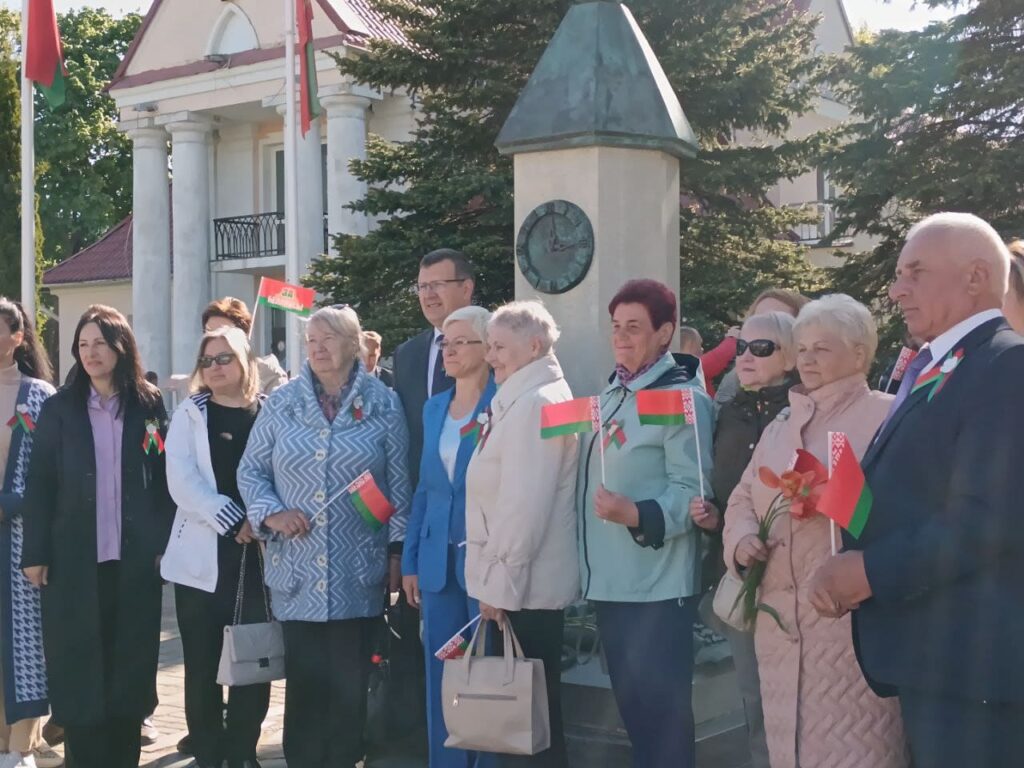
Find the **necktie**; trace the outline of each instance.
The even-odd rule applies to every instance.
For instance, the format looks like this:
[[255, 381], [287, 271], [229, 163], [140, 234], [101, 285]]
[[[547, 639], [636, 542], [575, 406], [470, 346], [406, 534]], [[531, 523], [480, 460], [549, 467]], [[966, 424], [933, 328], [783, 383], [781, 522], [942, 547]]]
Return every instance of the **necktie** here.
[[902, 380], [895, 399], [892, 404], [884, 422], [879, 432], [883, 431], [897, 411], [909, 396], [919, 375], [932, 361], [932, 354], [929, 347], [924, 347], [909, 365]]
[[436, 349], [430, 397], [451, 388], [453, 381], [445, 372], [443, 361], [443, 354], [439, 344], [445, 336], [441, 335], [436, 338], [434, 343]]

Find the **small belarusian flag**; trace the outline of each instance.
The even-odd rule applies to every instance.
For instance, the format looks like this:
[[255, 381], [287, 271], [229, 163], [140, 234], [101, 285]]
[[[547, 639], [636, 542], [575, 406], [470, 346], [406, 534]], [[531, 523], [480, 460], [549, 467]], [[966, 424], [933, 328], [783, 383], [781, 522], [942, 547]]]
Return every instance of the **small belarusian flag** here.
[[321, 115], [321, 107], [317, 94], [318, 90], [312, 28], [312, 0], [296, 0], [296, 21], [298, 44], [298, 54], [300, 61], [300, 89], [301, 133], [304, 138], [311, 126], [313, 119]]
[[911, 391], [911, 395], [923, 388], [931, 387], [926, 401], [930, 402], [941, 390], [962, 359], [964, 354], [962, 347], [946, 357], [941, 364], [934, 367], [929, 371], [921, 374], [916, 381]]
[[472, 419], [460, 428], [460, 439], [471, 439], [474, 447], [479, 443], [483, 423], [478, 419]]
[[352, 502], [362, 517], [365, 523], [374, 531], [378, 531], [385, 526], [396, 511], [393, 506], [380, 490], [369, 471], [365, 471], [347, 487]]
[[465, 655], [469, 645], [469, 641], [464, 634], [475, 623], [481, 618], [479, 614], [453, 635], [450, 639], [435, 652], [435, 657], [442, 661], [459, 659]]
[[649, 425], [672, 426], [696, 423], [695, 409], [692, 389], [686, 389], [680, 390], [671, 389], [667, 390], [641, 390], [636, 393], [637, 409], [641, 425]]
[[145, 424], [146, 433], [142, 445], [144, 452], [148, 455], [154, 447], [158, 454], [163, 454], [165, 448], [163, 439], [159, 431], [159, 422], [156, 420], [147, 420]]
[[622, 425], [613, 419], [608, 425], [606, 434], [604, 440], [604, 449], [613, 444], [618, 448], [622, 448], [627, 440]]
[[315, 290], [293, 285], [266, 277], [261, 277], [259, 288], [257, 303], [304, 317], [310, 316], [315, 300]]
[[7, 426], [14, 430], [20, 428], [27, 434], [31, 434], [35, 429], [35, 424], [29, 412], [28, 406], [23, 403], [16, 407], [15, 415], [7, 422]]
[[873, 497], [860, 464], [845, 433], [839, 432], [829, 432], [831, 475], [817, 503], [817, 510], [846, 530], [855, 538], [859, 538], [867, 522], [873, 501]]
[[890, 379], [895, 382], [901, 382], [910, 364], [919, 352], [910, 347], [903, 346], [896, 361]]
[[824, 465], [811, 453], [803, 449], [797, 449], [791, 462], [789, 469], [803, 474], [811, 472], [815, 475], [814, 485], [824, 484], [828, 478], [828, 471]]
[[541, 417], [541, 437], [545, 439], [565, 435], [598, 431], [600, 427], [600, 405], [598, 396], [590, 396], [543, 406]]
[[67, 71], [64, 65], [62, 47], [53, 0], [27, 0], [27, 40], [23, 41], [24, 69], [25, 77], [36, 85], [44, 95], [51, 108], [64, 104]]

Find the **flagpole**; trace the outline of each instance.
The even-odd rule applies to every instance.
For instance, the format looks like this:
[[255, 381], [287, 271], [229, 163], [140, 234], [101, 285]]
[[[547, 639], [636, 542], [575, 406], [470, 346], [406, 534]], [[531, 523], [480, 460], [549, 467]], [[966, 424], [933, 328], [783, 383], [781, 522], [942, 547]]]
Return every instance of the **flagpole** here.
[[21, 91], [21, 296], [21, 302], [27, 316], [35, 322], [35, 272], [36, 266], [34, 168], [34, 115], [33, 86], [26, 73], [28, 34], [29, 0], [23, 0], [21, 22], [22, 44]]
[[[297, 158], [297, 136], [295, 50], [296, 22], [294, 0], [283, 0], [285, 24], [285, 135], [284, 158], [285, 188], [285, 216], [286, 282], [295, 285], [299, 284], [298, 192], [296, 166]], [[291, 377], [297, 376], [301, 365], [300, 334], [300, 322], [297, 316], [287, 312], [286, 323], [287, 366]]]
[[[831, 431], [827, 433], [829, 457], [828, 462], [828, 476], [830, 480], [833, 472], [833, 465], [835, 460], [835, 456], [833, 448], [833, 441], [835, 433]], [[830, 535], [831, 553], [833, 557], [837, 554], [836, 533], [836, 521], [830, 517]]]
[[[698, 413], [696, 405], [696, 399], [691, 391], [689, 394], [690, 400], [693, 407], [693, 421], [698, 472], [699, 488], [701, 499], [705, 500], [705, 489], [703, 473]], [[680, 390], [680, 395], [684, 402], [684, 414], [686, 409], [686, 402], [687, 394], [686, 390]]]

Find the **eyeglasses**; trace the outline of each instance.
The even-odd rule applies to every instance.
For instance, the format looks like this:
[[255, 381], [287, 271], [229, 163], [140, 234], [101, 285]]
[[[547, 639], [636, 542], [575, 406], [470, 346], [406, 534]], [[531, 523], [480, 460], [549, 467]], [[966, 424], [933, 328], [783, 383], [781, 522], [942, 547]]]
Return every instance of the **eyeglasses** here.
[[459, 339], [452, 340], [442, 339], [437, 342], [437, 346], [443, 351], [450, 349], [458, 350], [468, 345], [480, 345], [485, 342], [479, 340]]
[[455, 278], [453, 279], [436, 280], [428, 282], [415, 284], [414, 288], [417, 293], [421, 294], [430, 292], [437, 293], [448, 283], [459, 283], [463, 282], [468, 278]]
[[745, 353], [748, 348], [754, 357], [767, 358], [774, 354], [777, 349], [777, 345], [774, 341], [766, 339], [758, 339], [747, 341], [740, 339], [736, 345], [736, 353], [737, 357]]
[[198, 364], [200, 368], [207, 369], [211, 368], [215, 363], [219, 366], [225, 366], [230, 364], [235, 358], [235, 354], [230, 352], [219, 354], [215, 356], [200, 356], [198, 359]]

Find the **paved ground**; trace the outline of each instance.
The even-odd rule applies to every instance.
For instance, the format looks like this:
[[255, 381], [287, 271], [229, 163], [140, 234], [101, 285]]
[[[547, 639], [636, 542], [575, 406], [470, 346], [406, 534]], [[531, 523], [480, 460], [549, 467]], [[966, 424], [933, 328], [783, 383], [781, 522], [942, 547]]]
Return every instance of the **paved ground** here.
[[[183, 697], [183, 659], [174, 611], [173, 590], [167, 587], [165, 594], [158, 688], [160, 703], [154, 718], [161, 735], [156, 743], [143, 748], [141, 764], [144, 768], [188, 768], [192, 759], [176, 753], [176, 743], [186, 732]], [[568, 731], [571, 763], [578, 768], [630, 768], [628, 744], [623, 734], [617, 735], [612, 731], [574, 727], [570, 721]], [[725, 717], [722, 728], [714, 728], [714, 722], [698, 727], [698, 768], [750, 768], [742, 733]], [[283, 682], [273, 685], [269, 714], [264, 724], [259, 753], [263, 768], [286, 768], [281, 749], [284, 695]], [[426, 761], [419, 759], [392, 757], [371, 759], [366, 768], [426, 768]], [[695, 685], [695, 696], [704, 696], [699, 681]]]

